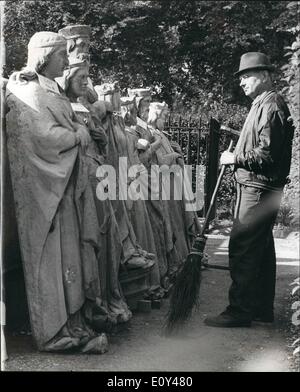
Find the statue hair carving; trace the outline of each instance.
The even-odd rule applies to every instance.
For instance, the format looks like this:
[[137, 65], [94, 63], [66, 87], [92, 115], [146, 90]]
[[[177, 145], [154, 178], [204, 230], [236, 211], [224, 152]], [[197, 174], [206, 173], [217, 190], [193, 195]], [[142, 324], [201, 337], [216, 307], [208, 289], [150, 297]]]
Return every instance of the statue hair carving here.
[[76, 45], [76, 39], [70, 39], [68, 40], [67, 41], [67, 52], [70, 53], [75, 49]]
[[58, 48], [56, 47], [47, 47], [45, 48], [35, 48], [32, 50], [29, 49], [28, 54], [28, 58], [26, 68], [31, 69], [38, 73], [42, 73], [42, 72], [45, 68], [49, 62], [49, 60], [52, 55]]

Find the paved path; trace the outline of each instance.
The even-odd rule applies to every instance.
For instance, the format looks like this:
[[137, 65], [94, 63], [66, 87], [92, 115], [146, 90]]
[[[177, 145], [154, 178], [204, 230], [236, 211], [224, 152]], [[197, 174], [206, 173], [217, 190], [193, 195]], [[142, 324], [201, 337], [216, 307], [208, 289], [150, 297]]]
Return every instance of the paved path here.
[[[92, 355], [71, 355], [38, 353], [32, 348], [31, 337], [8, 337], [8, 347], [9, 359], [6, 364], [6, 370], [92, 371], [223, 371], [227, 372], [258, 371], [292, 371], [290, 358], [292, 349], [288, 347], [286, 338], [290, 325], [291, 316], [290, 303], [290, 283], [299, 275], [299, 241], [296, 237], [289, 239], [276, 239], [278, 270], [275, 321], [272, 325], [257, 323], [250, 328], [221, 329], [208, 327], [202, 323], [207, 314], [222, 312], [226, 305], [228, 288], [230, 283], [228, 271], [214, 270], [204, 270], [202, 279], [200, 307], [180, 335], [170, 338], [163, 337], [161, 328], [162, 322], [168, 308], [168, 300], [165, 300], [161, 309], [155, 310], [148, 314], [136, 313], [129, 326], [118, 334], [109, 338], [110, 344], [109, 352], [102, 356]], [[206, 249], [213, 263], [227, 264], [227, 254], [228, 236], [210, 236]]]

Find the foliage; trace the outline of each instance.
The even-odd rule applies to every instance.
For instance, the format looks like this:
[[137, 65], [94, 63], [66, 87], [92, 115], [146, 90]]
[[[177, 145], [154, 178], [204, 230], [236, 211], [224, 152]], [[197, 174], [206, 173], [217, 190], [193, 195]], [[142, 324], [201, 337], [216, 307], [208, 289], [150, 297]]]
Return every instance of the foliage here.
[[[286, 187], [281, 208], [279, 215], [279, 222], [283, 215], [289, 210], [289, 223], [299, 228], [300, 215], [299, 210], [300, 191], [299, 186], [299, 173], [300, 163], [299, 159], [300, 151], [300, 143], [299, 139], [300, 127], [300, 23], [294, 27], [285, 28], [293, 33], [294, 37], [294, 41], [291, 45], [286, 47], [286, 55], [288, 62], [282, 68], [284, 76], [282, 80], [285, 82], [282, 92], [285, 96], [289, 105], [293, 122], [295, 127], [295, 133], [293, 143], [292, 159], [290, 175], [291, 182]], [[287, 6], [286, 19], [291, 15], [298, 15], [300, 18], [300, 1], [289, 2]], [[286, 221], [283, 224], [289, 225]]]
[[300, 277], [297, 277], [297, 278], [289, 285], [294, 287], [293, 288], [291, 294], [293, 301], [291, 307], [292, 311], [293, 309], [292, 320], [293, 330], [295, 334], [296, 338], [293, 342], [291, 347], [293, 348], [293, 355], [298, 357], [299, 359], [300, 349], [300, 340], [299, 336], [300, 318], [299, 320], [300, 312], [300, 303], [299, 299], [300, 287]]
[[297, 225], [298, 221], [296, 215], [295, 217], [295, 212], [293, 208], [290, 203], [285, 200], [281, 203], [276, 222], [279, 226], [290, 227], [297, 227]]
[[26, 46], [31, 35], [38, 30], [50, 30], [55, 31], [71, 23], [83, 23], [90, 24], [92, 28], [92, 73], [95, 83], [116, 79], [120, 81], [121, 87], [148, 85], [154, 86], [156, 95], [170, 104], [183, 102], [186, 108], [188, 102], [203, 106], [204, 101], [210, 92], [211, 100], [219, 102], [222, 97], [233, 103], [245, 101], [233, 75], [238, 66], [239, 58], [242, 53], [249, 50], [261, 50], [269, 53], [274, 64], [278, 66], [284, 65], [283, 48], [287, 44], [292, 33], [276, 27], [275, 23], [286, 10], [285, 1], [250, 2], [238, 1], [198, 1], [178, 2], [173, 0], [157, 1], [57, 1], [53, 2], [17, 1], [7, 0], [6, 5], [6, 24], [5, 31], [7, 46], [7, 73], [20, 68], [24, 65], [26, 57]]
[[[247, 51], [261, 51], [268, 54], [276, 68], [274, 79], [278, 89], [284, 88], [297, 129], [295, 140], [299, 138], [299, 38], [289, 47], [299, 29], [297, 25], [299, 16], [299, 2], [271, 1], [177, 1], [173, 0], [133, 1], [110, 0], [60, 1], [22, 1], [6, 0], [6, 21], [4, 30], [7, 50], [6, 76], [25, 65], [28, 40], [35, 32], [43, 30], [57, 31], [68, 24], [82, 23], [91, 25], [91, 75], [95, 84], [118, 79], [124, 94], [128, 87], [152, 86], [154, 100], [165, 100], [172, 108], [174, 112], [188, 116], [201, 116], [207, 122], [212, 115], [230, 127], [240, 130], [245, 119], [250, 101], [244, 96], [234, 75], [238, 67], [240, 55]], [[299, 155], [299, 142], [295, 141], [291, 174], [292, 181], [286, 192], [286, 199], [299, 200]], [[233, 193], [231, 178], [228, 173], [224, 179], [220, 192], [219, 204], [229, 211]], [[222, 134], [220, 151], [224, 150], [228, 144], [229, 137]], [[288, 46], [288, 59], [284, 52]], [[281, 80], [282, 70], [285, 76]]]

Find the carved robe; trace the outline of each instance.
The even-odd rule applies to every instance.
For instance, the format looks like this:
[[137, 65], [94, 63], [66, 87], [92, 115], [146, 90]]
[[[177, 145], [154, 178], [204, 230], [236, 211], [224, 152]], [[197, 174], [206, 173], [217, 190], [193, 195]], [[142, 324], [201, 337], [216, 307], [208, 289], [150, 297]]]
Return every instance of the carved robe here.
[[[165, 206], [166, 212], [170, 218], [172, 228], [175, 238], [176, 255], [179, 259], [176, 263], [173, 257], [172, 262], [171, 270], [176, 270], [178, 266], [177, 263], [182, 263], [185, 259], [190, 251], [193, 238], [195, 237], [197, 232], [196, 219], [198, 219], [196, 213], [191, 211], [186, 211], [185, 206], [185, 190], [189, 188], [191, 184], [187, 184], [188, 179], [183, 177], [182, 186], [182, 200], [174, 200], [174, 176], [171, 185], [171, 196], [170, 200], [165, 202]], [[162, 142], [156, 153], [157, 161], [159, 165], [166, 165], [170, 167], [173, 165], [177, 165], [177, 157], [167, 137], [161, 132]], [[159, 132], [156, 128], [155, 132]]]
[[[89, 315], [92, 325], [105, 326], [105, 320], [112, 323], [125, 322], [131, 318], [131, 313], [125, 301], [119, 282], [119, 273], [121, 261], [123, 257], [122, 250], [122, 243], [120, 234], [113, 208], [109, 199], [105, 200], [98, 200], [96, 193], [98, 182], [96, 175], [98, 167], [104, 163], [102, 148], [105, 145], [91, 140], [87, 149], [85, 152], [80, 152], [81, 172], [78, 178], [76, 199], [79, 211], [80, 223], [83, 239], [83, 256], [86, 261], [84, 264], [89, 265], [93, 262], [94, 269], [89, 268], [84, 272], [92, 276], [84, 281], [89, 282], [93, 282], [93, 276], [99, 278], [94, 280], [94, 284], [90, 287], [86, 287], [89, 297], [95, 302], [91, 304], [92, 314]], [[93, 109], [92, 105], [84, 100], [80, 100], [85, 106], [78, 104], [74, 105], [74, 109], [79, 120], [87, 124], [87, 129], [95, 129], [95, 124], [92, 117]], [[85, 108], [89, 110], [84, 111]]]

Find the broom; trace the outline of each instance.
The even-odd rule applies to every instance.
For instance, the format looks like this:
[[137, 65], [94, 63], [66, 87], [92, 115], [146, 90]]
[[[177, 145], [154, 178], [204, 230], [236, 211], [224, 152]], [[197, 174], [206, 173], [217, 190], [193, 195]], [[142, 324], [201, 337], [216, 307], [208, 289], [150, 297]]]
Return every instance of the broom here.
[[[204, 250], [207, 238], [205, 234], [208, 228], [210, 214], [216, 199], [217, 192], [226, 168], [224, 164], [220, 171], [217, 181], [203, 225], [200, 233], [194, 240], [191, 251], [188, 255], [186, 261], [177, 276], [172, 291], [170, 301], [170, 305], [165, 324], [165, 330], [167, 334], [171, 333], [191, 317], [193, 308], [198, 305], [200, 285], [201, 281], [201, 266], [224, 269], [228, 269], [228, 267], [215, 266], [203, 262], [203, 258]], [[231, 140], [227, 151], [231, 151], [233, 144], [233, 140]]]

